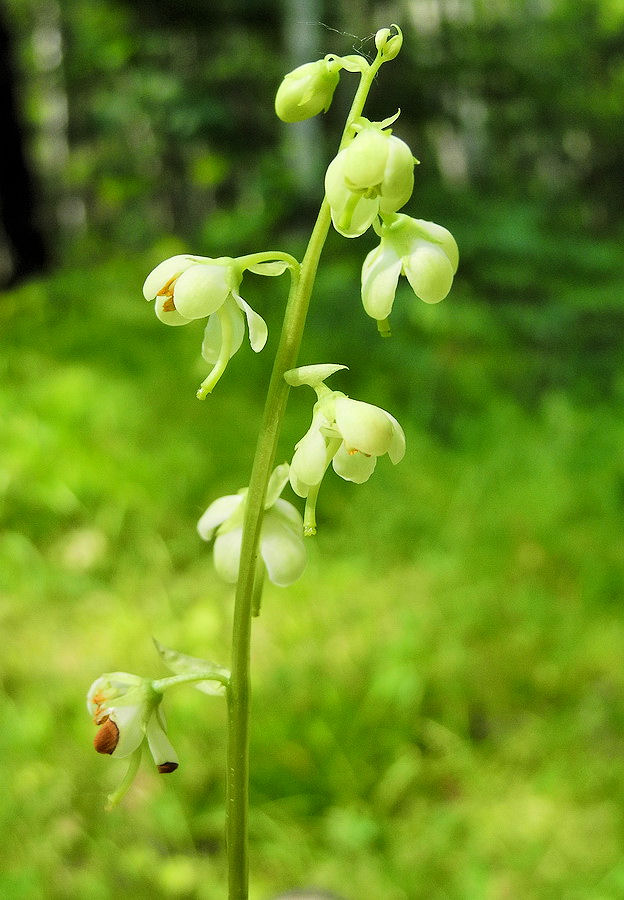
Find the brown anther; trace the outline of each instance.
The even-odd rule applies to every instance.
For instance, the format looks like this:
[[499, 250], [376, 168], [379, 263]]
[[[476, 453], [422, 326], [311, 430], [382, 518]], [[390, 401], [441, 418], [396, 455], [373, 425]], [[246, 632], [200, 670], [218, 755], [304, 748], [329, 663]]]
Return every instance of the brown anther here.
[[174, 762], [166, 762], [157, 766], [159, 773], [164, 774], [170, 773], [174, 771], [178, 768], [178, 763]]
[[107, 717], [96, 734], [93, 741], [95, 749], [98, 753], [111, 755], [117, 747], [119, 739], [119, 729], [115, 723]]
[[173, 285], [179, 276], [180, 275], [176, 274], [170, 279], [166, 283], [162, 288], [158, 291], [156, 296], [165, 296], [173, 294]]
[[162, 306], [162, 311], [175, 311], [175, 306], [173, 298], [173, 295], [170, 294], [165, 301]]

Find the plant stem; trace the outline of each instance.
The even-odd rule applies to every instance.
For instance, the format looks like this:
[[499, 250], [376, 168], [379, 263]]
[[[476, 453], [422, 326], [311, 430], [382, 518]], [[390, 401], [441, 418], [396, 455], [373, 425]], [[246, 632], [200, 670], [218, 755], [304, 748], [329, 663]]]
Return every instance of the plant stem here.
[[[231, 678], [227, 689], [228, 707], [228, 737], [226, 823], [229, 887], [229, 900], [248, 900], [248, 815], [250, 684], [250, 640], [256, 564], [266, 491], [273, 464], [290, 387], [283, 378], [285, 371], [295, 368], [318, 264], [331, 221], [329, 204], [324, 198], [299, 271], [291, 268], [291, 285], [280, 338], [270, 381], [248, 489], [233, 621]], [[374, 77], [382, 62], [379, 55], [363, 73], [345, 127], [340, 145], [341, 150], [351, 137], [350, 126], [361, 114]]]

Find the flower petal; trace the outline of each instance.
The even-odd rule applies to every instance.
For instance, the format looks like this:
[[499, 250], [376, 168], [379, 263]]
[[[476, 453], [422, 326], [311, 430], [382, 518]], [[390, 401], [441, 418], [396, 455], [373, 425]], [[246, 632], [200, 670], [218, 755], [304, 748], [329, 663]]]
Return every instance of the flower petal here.
[[384, 410], [385, 414], [391, 422], [393, 430], [391, 442], [387, 452], [392, 463], [396, 464], [402, 460], [405, 454], [406, 444], [405, 435], [403, 429], [396, 419], [391, 414]]
[[370, 404], [348, 398], [343, 396], [336, 399], [335, 409], [336, 413], [336, 425], [342, 436], [347, 450], [355, 449], [369, 455], [380, 456], [387, 452], [392, 443], [394, 429], [392, 421], [388, 414], [383, 410]]
[[386, 165], [380, 193], [380, 210], [384, 213], [394, 212], [402, 207], [412, 196], [414, 181], [414, 158], [407, 144], [395, 136], [390, 136], [388, 140], [388, 151]]
[[265, 515], [263, 522], [260, 543], [260, 552], [266, 566], [269, 579], [275, 584], [281, 586], [286, 586], [297, 580], [303, 572], [307, 561], [307, 554], [303, 536], [303, 521], [300, 516], [300, 529], [298, 533], [293, 532], [290, 521], [284, 522], [281, 512], [271, 508]]
[[175, 308], [171, 308], [172, 304], [170, 296], [156, 296], [155, 303], [155, 312], [158, 319], [165, 324], [172, 326], [176, 326], [188, 324], [191, 320], [183, 317]]
[[314, 388], [318, 386], [331, 375], [339, 370], [348, 369], [348, 366], [337, 364], [313, 364], [289, 370], [284, 373], [284, 378], [289, 385], [294, 386], [299, 386], [305, 384]]
[[285, 486], [289, 480], [289, 467], [288, 463], [283, 463], [275, 468], [270, 477], [267, 487], [265, 502], [265, 509], [272, 507], [280, 496]]
[[210, 541], [214, 535], [215, 529], [229, 518], [239, 506], [244, 499], [242, 495], [238, 494], [236, 495], [227, 495], [219, 498], [210, 504], [197, 523], [197, 530], [201, 538], [206, 541]]
[[362, 299], [365, 311], [370, 316], [378, 320], [386, 320], [392, 309], [402, 264], [401, 260], [392, 246], [382, 240], [379, 246], [370, 252], [365, 259], [362, 269]]
[[[218, 315], [212, 314], [208, 319], [204, 333], [202, 345], [202, 356], [209, 364], [215, 364], [220, 356], [222, 340], [221, 323]], [[230, 352], [230, 359], [241, 346], [244, 336], [245, 328], [243, 315], [232, 297], [228, 297], [221, 310], [221, 315], [229, 315], [232, 332], [232, 344]]]
[[432, 222], [424, 220], [414, 219], [413, 222], [422, 236], [433, 243], [439, 244], [449, 258], [454, 274], [457, 270], [459, 259], [459, 253], [457, 244], [451, 232], [442, 226]]
[[253, 273], [265, 276], [280, 276], [288, 267], [288, 262], [280, 260], [275, 260], [271, 261], [261, 262], [248, 266], [246, 270]]
[[240, 563], [240, 557], [242, 537], [242, 528], [237, 528], [217, 535], [214, 545], [213, 556], [216, 571], [221, 578], [228, 583], [233, 584], [237, 582]]
[[332, 460], [332, 465], [335, 472], [344, 479], [358, 484], [366, 482], [370, 477], [376, 466], [376, 456], [366, 455], [357, 451], [349, 453], [343, 442]]
[[441, 246], [424, 241], [418, 242], [407, 257], [403, 261], [403, 269], [415, 294], [426, 303], [437, 303], [446, 297], [451, 288], [454, 274], [452, 263]]
[[230, 267], [216, 263], [206, 263], [192, 266], [182, 273], [175, 283], [173, 297], [176, 310], [188, 320], [207, 317], [221, 307], [230, 293]]
[[155, 763], [158, 768], [163, 767], [162, 771], [169, 772], [178, 767], [178, 756], [167, 735], [164, 728], [164, 721], [160, 709], [156, 709], [150, 718], [147, 724], [146, 733], [149, 748]]
[[255, 353], [262, 350], [266, 342], [268, 335], [268, 331], [267, 326], [263, 318], [252, 309], [243, 298], [233, 291], [232, 294], [237, 305], [243, 312], [246, 316], [249, 333], [250, 344]]
[[117, 745], [111, 755], [117, 758], [123, 758], [134, 752], [144, 739], [145, 733], [145, 720], [149, 712], [146, 704], [116, 706], [109, 711], [109, 719], [114, 722], [119, 731], [119, 737]]
[[143, 286], [143, 294], [146, 300], [153, 300], [157, 295], [165, 286], [179, 277], [185, 270], [194, 265], [203, 258], [184, 254], [174, 256], [163, 261], [154, 268], [147, 277]]
[[290, 468], [291, 478], [291, 484], [296, 492], [293, 474], [297, 482], [310, 486], [317, 484], [322, 480], [327, 464], [327, 446], [319, 427], [326, 423], [325, 417], [315, 417], [308, 431], [296, 446]]

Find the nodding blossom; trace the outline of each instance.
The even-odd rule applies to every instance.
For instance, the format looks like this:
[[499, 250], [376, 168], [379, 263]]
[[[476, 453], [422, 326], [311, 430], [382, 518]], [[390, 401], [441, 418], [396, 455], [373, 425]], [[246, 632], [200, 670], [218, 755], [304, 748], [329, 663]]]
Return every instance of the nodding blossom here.
[[408, 201], [413, 191], [415, 160], [407, 144], [393, 135], [387, 127], [397, 116], [380, 123], [373, 123], [362, 117], [354, 126], [358, 131], [351, 143], [338, 153], [327, 169], [325, 181], [326, 196], [330, 206], [333, 225], [337, 231], [346, 237], [356, 237], [364, 233], [379, 215], [394, 213]]
[[266, 323], [239, 294], [239, 287], [245, 270], [265, 275], [280, 275], [287, 266], [280, 261], [245, 264], [245, 258], [236, 259], [225, 257], [215, 259], [190, 255], [178, 255], [161, 262], [147, 277], [142, 290], [146, 300], [155, 300], [155, 312], [160, 321], [171, 326], [185, 325], [196, 319], [207, 319], [202, 346], [202, 357], [214, 367], [198, 389], [197, 396], [201, 399], [211, 392], [223, 373], [230, 359], [240, 347], [244, 336], [246, 320], [251, 348], [257, 353], [264, 347], [268, 334]]
[[115, 672], [102, 675], [91, 685], [87, 697], [87, 708], [98, 728], [93, 742], [97, 752], [120, 758], [128, 757], [147, 743], [159, 773], [171, 773], [178, 767], [178, 757], [166, 734], [164, 718], [160, 706], [162, 694], [154, 689], [151, 680], [123, 672]]
[[450, 290], [458, 264], [459, 255], [457, 245], [451, 233], [441, 225], [399, 214], [385, 218], [380, 227], [380, 244], [366, 256], [362, 270], [362, 298], [365, 311], [380, 322], [386, 320], [392, 309], [399, 276], [405, 275], [416, 295], [426, 303], [436, 303], [444, 299]]
[[[279, 496], [289, 479], [289, 466], [283, 463], [275, 469], [269, 481], [260, 538], [259, 553], [270, 580], [276, 585], [286, 586], [297, 580], [303, 572], [308, 557], [303, 539], [303, 520], [295, 507]], [[224, 496], [211, 503], [199, 520], [197, 530], [203, 540], [210, 541], [214, 538], [213, 558], [217, 573], [228, 583], [236, 583], [239, 571], [246, 493], [245, 488], [237, 494]]]
[[305, 534], [313, 534], [315, 530], [315, 505], [319, 487], [330, 463], [336, 474], [348, 481], [363, 483], [369, 479], [376, 466], [377, 458], [387, 454], [394, 465], [403, 458], [405, 451], [405, 438], [403, 430], [395, 418], [385, 410], [367, 403], [351, 399], [341, 392], [329, 390], [323, 380], [344, 366], [327, 364], [302, 367], [285, 373], [286, 381], [293, 386], [308, 384], [316, 391], [318, 399], [313, 408], [312, 422], [307, 432], [296, 445], [290, 468], [290, 483], [296, 494], [307, 499], [304, 521]]

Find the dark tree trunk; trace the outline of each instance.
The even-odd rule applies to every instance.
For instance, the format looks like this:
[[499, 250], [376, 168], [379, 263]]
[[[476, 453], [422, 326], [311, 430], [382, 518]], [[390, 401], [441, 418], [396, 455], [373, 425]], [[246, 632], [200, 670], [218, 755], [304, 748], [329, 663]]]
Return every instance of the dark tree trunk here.
[[0, 210], [3, 226], [12, 260], [11, 285], [28, 276], [42, 271], [49, 260], [43, 236], [36, 219], [36, 198], [24, 148], [24, 133], [16, 100], [16, 80], [12, 50], [12, 37], [6, 22], [3, 10], [0, 6], [0, 108], [3, 112], [3, 159], [0, 165]]

